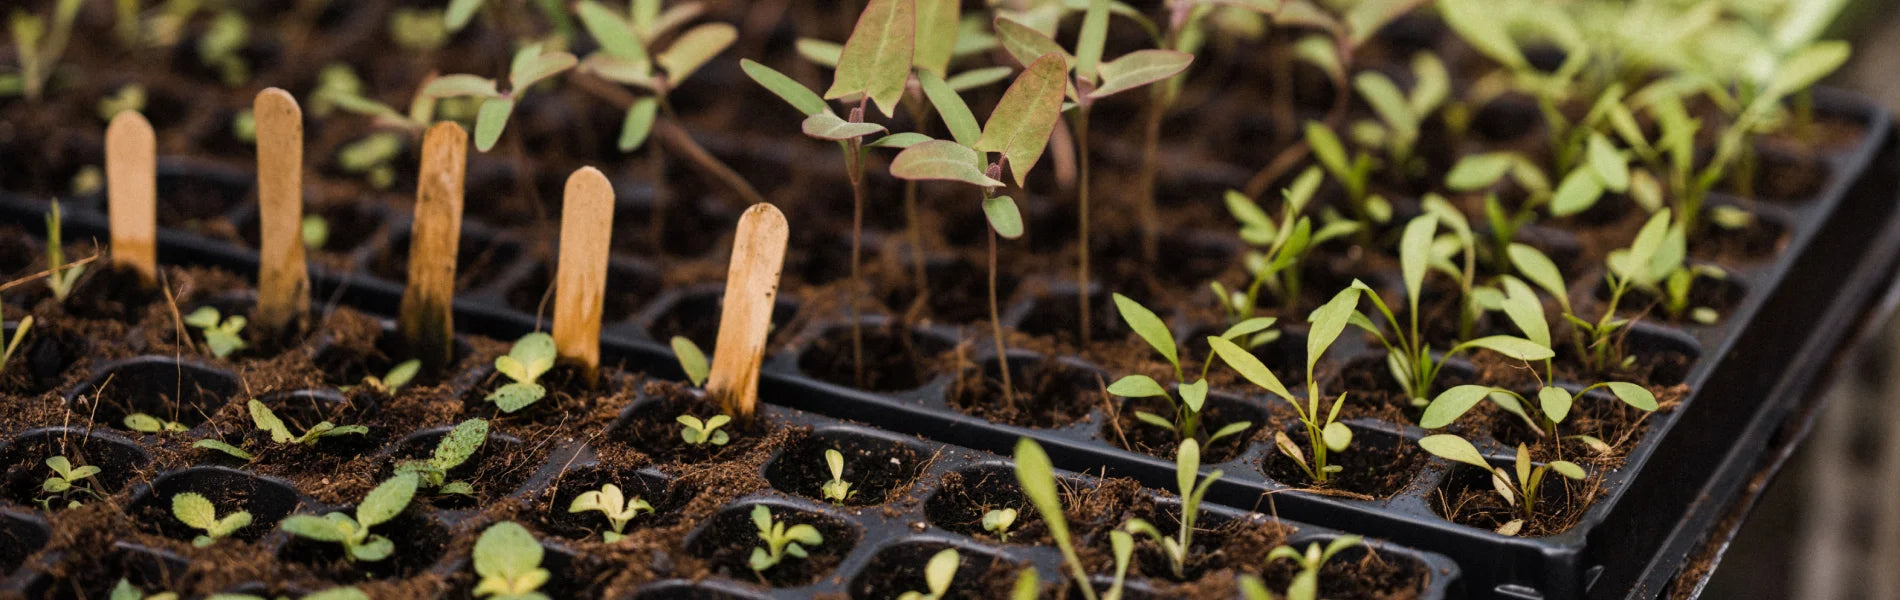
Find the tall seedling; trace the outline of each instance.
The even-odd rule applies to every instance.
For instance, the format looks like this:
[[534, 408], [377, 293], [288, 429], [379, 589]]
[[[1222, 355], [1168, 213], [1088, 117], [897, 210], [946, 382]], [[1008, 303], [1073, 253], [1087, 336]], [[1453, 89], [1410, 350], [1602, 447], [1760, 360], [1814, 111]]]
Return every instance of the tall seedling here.
[[[1107, 388], [1108, 393], [1127, 398], [1162, 397], [1169, 399], [1176, 409], [1171, 418], [1139, 411], [1134, 414], [1142, 422], [1173, 430], [1183, 444], [1203, 439], [1210, 446], [1219, 439], [1241, 433], [1251, 426], [1251, 422], [1242, 421], [1229, 424], [1203, 438], [1199, 427], [1209, 387], [1206, 378], [1207, 372], [1216, 361], [1213, 352], [1203, 360], [1200, 378], [1190, 383], [1184, 374], [1173, 336], [1161, 319], [1151, 311], [1121, 294], [1115, 294], [1113, 298], [1124, 321], [1174, 368], [1179, 398], [1178, 403], [1163, 385], [1148, 376], [1137, 374], [1122, 377]], [[1263, 317], [1244, 321], [1224, 332], [1220, 337], [1230, 340], [1250, 336], [1272, 326], [1276, 319]]]
[[[1184, 71], [1193, 60], [1193, 54], [1172, 50], [1139, 50], [1106, 63], [1101, 61], [1107, 33], [1110, 0], [1090, 0], [1072, 54], [1043, 32], [1007, 17], [995, 20], [996, 34], [1001, 44], [1020, 64], [1029, 65], [1052, 53], [1062, 58], [1064, 73], [1072, 76], [1062, 89], [1068, 100], [1074, 104], [1072, 127], [1075, 133], [1079, 170], [1077, 187], [1078, 211], [1078, 340], [1087, 345], [1090, 336], [1089, 267], [1091, 210], [1090, 206], [1089, 115], [1093, 103], [1099, 99], [1166, 80]], [[977, 150], [994, 150], [978, 145]]]
[[1040, 514], [1082, 595], [1088, 600], [1117, 600], [1121, 597], [1129, 557], [1132, 553], [1133, 535], [1121, 529], [1113, 529], [1109, 533], [1112, 548], [1116, 558], [1116, 574], [1110, 589], [1099, 596], [1089, 582], [1088, 573], [1077, 552], [1054, 476], [1054, 468], [1046, 452], [1033, 439], [1021, 438], [1014, 449], [1015, 473], [1019, 484], [1032, 505]]
[[45, 18], [18, 8], [14, 9], [9, 19], [9, 27], [19, 64], [17, 73], [0, 75], [0, 97], [18, 95], [35, 102], [39, 100], [69, 41], [74, 22], [83, 0], [58, 0], [53, 9], [50, 32]]
[[455, 74], [438, 77], [427, 84], [422, 91], [423, 95], [433, 98], [473, 97], [482, 100], [475, 124], [475, 143], [478, 151], [488, 152], [497, 142], [517, 104], [533, 85], [574, 67], [578, 60], [570, 53], [544, 50], [539, 43], [520, 48], [511, 61], [507, 81], [509, 90], [502, 91], [497, 80], [469, 74]]
[[[988, 297], [992, 326], [1006, 403], [1013, 404], [1013, 390], [997, 300], [997, 238], [1015, 239], [1023, 233], [1022, 217], [1012, 197], [995, 193], [1006, 184], [998, 179], [1007, 165], [1019, 188], [1042, 154], [1055, 127], [1063, 98], [1065, 61], [1059, 51], [1046, 54], [1032, 62], [1007, 90], [980, 131], [968, 106], [956, 92], [935, 78], [924, 78], [923, 88], [955, 140], [920, 141], [900, 152], [890, 166], [892, 174], [900, 179], [955, 181], [975, 186], [981, 191], [983, 211], [990, 226], [988, 240]], [[990, 161], [989, 152], [999, 153], [996, 161]]]
[[1349, 446], [1353, 437], [1351, 429], [1337, 420], [1346, 398], [1344, 394], [1334, 399], [1329, 409], [1322, 416], [1321, 405], [1324, 393], [1315, 374], [1316, 363], [1356, 315], [1355, 310], [1364, 287], [1356, 285], [1343, 290], [1309, 316], [1310, 328], [1307, 339], [1306, 387], [1307, 397], [1304, 403], [1295, 399], [1280, 380], [1254, 355], [1223, 337], [1209, 337], [1207, 341], [1219, 357], [1250, 382], [1282, 399], [1293, 407], [1307, 434], [1310, 457], [1284, 432], [1275, 432], [1276, 449], [1296, 463], [1317, 483], [1324, 484], [1343, 467], [1328, 464], [1328, 452], [1342, 452]]

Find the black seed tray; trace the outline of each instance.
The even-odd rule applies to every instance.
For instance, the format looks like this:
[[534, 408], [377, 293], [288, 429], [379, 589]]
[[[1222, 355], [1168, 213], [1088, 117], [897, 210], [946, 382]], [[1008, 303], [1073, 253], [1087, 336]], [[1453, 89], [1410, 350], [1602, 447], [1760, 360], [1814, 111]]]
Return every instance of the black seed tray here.
[[[1265, 472], [1273, 449], [1258, 441], [1219, 465], [1228, 475], [1210, 492], [1210, 501], [1250, 508], [1443, 553], [1458, 562], [1474, 598], [1655, 598], [1686, 565], [1686, 555], [1715, 528], [1724, 508], [1740, 501], [1741, 481], [1764, 466], [1756, 460], [1785, 424], [1894, 270], [1896, 169], [1891, 117], [1885, 110], [1844, 92], [1816, 90], [1817, 111], [1864, 126], [1859, 145], [1824, 156], [1827, 183], [1817, 197], [1753, 202], [1714, 194], [1710, 202], [1743, 205], [1786, 232], [1788, 245], [1771, 259], [1733, 267], [1717, 296], [1729, 301], [1721, 321], [1712, 326], [1637, 324], [1629, 342], [1637, 354], [1673, 352], [1693, 359], [1682, 378], [1691, 391], [1674, 410], [1652, 415], [1623, 467], [1604, 476], [1602, 491], [1575, 527], [1561, 534], [1531, 540], [1448, 522], [1427, 501], [1438, 490], [1468, 484], [1469, 474], [1432, 459], [1400, 493], [1373, 501], [1301, 492]], [[1152, 487], [1172, 488], [1172, 461], [1126, 450], [1103, 437], [1107, 413], [1095, 406], [1078, 423], [1052, 430], [999, 424], [959, 412], [947, 402], [948, 375], [900, 392], [867, 393], [811, 377], [799, 367], [799, 354], [833, 324], [810, 327], [767, 361], [762, 396], [770, 402], [982, 450], [1007, 453], [1019, 436], [1040, 439], [1059, 467], [1133, 477]], [[615, 257], [603, 344], [630, 369], [679, 377], [663, 334], [686, 334], [708, 348], [719, 295], [717, 285], [667, 291], [638, 311], [613, 309], [615, 294], [651, 295], [661, 264]], [[456, 303], [457, 329], [506, 339], [542, 327], [509, 293], [526, 282], [546, 282], [549, 261], [528, 257], [522, 241], [470, 222], [463, 231], [461, 294]], [[341, 262], [312, 264], [315, 295], [383, 314], [394, 314], [401, 292], [401, 270], [383, 261], [404, 256], [409, 219], [371, 206], [361, 236]], [[160, 259], [169, 263], [206, 264], [254, 273], [255, 251], [206, 235], [167, 228], [160, 230]], [[230, 199], [248, 195], [248, 173], [161, 159], [161, 190], [183, 186]], [[1075, 287], [1054, 284], [1016, 286], [1049, 291], [1014, 301], [1005, 325], [1031, 329], [1041, 306], [1057, 310], [1074, 302]], [[1413, 425], [1354, 420], [1360, 444], [1411, 450], [1426, 432]], [[105, 221], [96, 198], [78, 200], [68, 210], [68, 237], [105, 236]], [[0, 194], [0, 214], [37, 232], [45, 202]], [[1327, 357], [1342, 364], [1378, 357], [1362, 340], [1346, 335]], [[1266, 398], [1232, 389], [1221, 401], [1257, 415], [1268, 411]], [[1012, 366], [1041, 358], [1110, 380], [1115, 376], [1071, 358], [1012, 354]], [[919, 339], [970, 340], [987, 347], [985, 331], [933, 328]], [[235, 224], [255, 217], [243, 201], [221, 202]], [[1494, 461], [1508, 457], [1507, 447], [1493, 441], [1480, 444]], [[799, 306], [797, 298], [782, 298], [781, 315], [788, 320]], [[1113, 332], [1112, 307], [1101, 301], [1102, 326]], [[1592, 265], [1570, 282], [1594, 281], [1601, 271]], [[1394, 281], [1368, 281], [1390, 291]]]

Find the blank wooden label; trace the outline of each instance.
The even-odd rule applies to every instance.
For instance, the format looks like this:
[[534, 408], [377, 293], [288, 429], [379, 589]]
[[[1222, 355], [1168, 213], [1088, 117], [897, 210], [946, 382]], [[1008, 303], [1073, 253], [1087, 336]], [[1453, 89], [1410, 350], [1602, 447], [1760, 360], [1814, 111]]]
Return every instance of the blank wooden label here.
[[771, 204], [761, 203], [748, 208], [739, 221], [725, 290], [721, 317], [707, 391], [727, 414], [743, 420], [753, 416], [757, 400], [758, 376], [768, 334], [788, 238], [788, 225], [782, 213]]
[[440, 122], [425, 133], [422, 150], [414, 220], [412, 227], [407, 285], [400, 306], [400, 331], [410, 355], [432, 370], [446, 366], [453, 358], [453, 332], [452, 311], [460, 228], [463, 207], [467, 138], [466, 132], [454, 122]]
[[137, 273], [148, 283], [156, 282], [155, 225], [155, 136], [149, 122], [139, 113], [127, 110], [115, 115], [110, 122], [106, 134], [106, 168], [112, 263], [127, 268]]
[[609, 254], [614, 198], [611, 184], [600, 171], [590, 166], [575, 171], [566, 179], [557, 269], [552, 333], [560, 356], [583, 366], [591, 378], [599, 363], [599, 339]]
[[253, 107], [256, 129], [260, 231], [260, 256], [258, 304], [252, 320], [269, 335], [283, 333], [307, 312], [309, 303], [305, 248], [302, 236], [303, 203], [301, 181], [303, 134], [302, 114], [296, 100], [282, 89], [268, 88], [256, 96]]

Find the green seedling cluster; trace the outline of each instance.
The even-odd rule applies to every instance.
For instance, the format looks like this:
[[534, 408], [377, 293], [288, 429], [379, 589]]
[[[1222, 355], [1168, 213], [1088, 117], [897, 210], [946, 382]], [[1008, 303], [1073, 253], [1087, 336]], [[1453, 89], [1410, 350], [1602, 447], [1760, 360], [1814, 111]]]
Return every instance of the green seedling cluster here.
[[[1240, 223], [1239, 238], [1252, 247], [1243, 259], [1250, 278], [1244, 290], [1230, 290], [1217, 281], [1209, 283], [1230, 321], [1239, 324], [1255, 317], [1263, 290], [1274, 294], [1286, 310], [1297, 310], [1303, 288], [1301, 271], [1305, 260], [1314, 247], [1334, 239], [1352, 235], [1363, 227], [1358, 221], [1337, 218], [1315, 228], [1312, 218], [1302, 214], [1321, 184], [1323, 175], [1317, 168], [1310, 168], [1300, 174], [1290, 186], [1284, 190], [1280, 216], [1277, 222], [1253, 199], [1238, 191], [1228, 191], [1222, 199], [1229, 213]], [[1248, 337], [1243, 345], [1252, 347], [1271, 342], [1278, 332], [1263, 332]]]
[[[1281, 596], [1289, 600], [1318, 600], [1321, 568], [1342, 551], [1363, 544], [1361, 536], [1348, 535], [1336, 538], [1323, 546], [1317, 542], [1309, 544], [1304, 553], [1288, 545], [1279, 546], [1270, 551], [1268, 558], [1269, 562], [1284, 560], [1292, 561], [1298, 569]], [[1264, 582], [1256, 576], [1248, 575], [1241, 578], [1241, 591], [1246, 600], [1271, 600], [1276, 597], [1267, 588]]]
[[247, 318], [242, 315], [223, 316], [217, 308], [210, 306], [203, 306], [184, 317], [184, 324], [199, 330], [210, 353], [216, 358], [225, 358], [237, 351], [249, 347], [240, 334], [247, 324]]
[[79, 496], [89, 496], [96, 499], [103, 499], [104, 495], [99, 491], [95, 477], [102, 472], [102, 468], [94, 465], [74, 466], [71, 460], [62, 455], [48, 458], [43, 463], [53, 472], [41, 482], [40, 490], [43, 495], [36, 500], [43, 510], [50, 510], [55, 501], [64, 500], [68, 509], [82, 506]]
[[652, 514], [655, 508], [645, 500], [639, 497], [627, 498], [617, 484], [607, 483], [597, 490], [589, 490], [575, 497], [567, 511], [571, 513], [598, 511], [609, 523], [613, 530], [603, 533], [603, 541], [610, 544], [617, 542], [624, 538], [624, 531], [627, 523], [642, 513]]
[[238, 511], [219, 517], [215, 506], [203, 495], [191, 492], [185, 492], [172, 496], [171, 505], [172, 513], [177, 520], [187, 526], [205, 532], [193, 538], [193, 545], [201, 548], [211, 546], [219, 540], [229, 536], [250, 525], [254, 516], [248, 511]]
[[852, 489], [852, 485], [843, 479], [845, 463], [842, 453], [834, 449], [826, 449], [824, 456], [827, 467], [832, 477], [823, 484], [821, 490], [823, 497], [827, 500], [840, 505], [856, 495], [858, 490]]
[[429, 82], [419, 93], [423, 96], [439, 99], [465, 97], [479, 99], [481, 104], [475, 121], [474, 140], [477, 149], [485, 153], [493, 148], [506, 126], [515, 108], [532, 86], [574, 67], [578, 61], [573, 55], [565, 52], [543, 50], [542, 44], [532, 44], [517, 51], [510, 63], [507, 79], [508, 88], [503, 92], [497, 80], [469, 74], [456, 74], [441, 76]]
[[58, 0], [53, 7], [50, 19], [16, 7], [9, 16], [9, 31], [13, 40], [18, 69], [16, 73], [0, 74], [0, 97], [21, 96], [36, 102], [42, 97], [70, 40], [73, 25], [83, 0]]
[[753, 549], [748, 559], [749, 568], [761, 573], [776, 566], [788, 558], [804, 559], [808, 557], [808, 548], [815, 548], [824, 543], [823, 536], [816, 527], [806, 524], [792, 524], [774, 519], [768, 506], [761, 504], [755, 505], [751, 513], [751, 519], [763, 544]]
[[472, 495], [475, 491], [472, 483], [460, 480], [448, 481], [448, 472], [460, 466], [473, 456], [488, 439], [489, 423], [481, 419], [470, 419], [455, 426], [440, 440], [429, 458], [402, 461], [396, 465], [395, 472], [399, 475], [416, 475], [420, 489], [434, 489], [438, 495]]
[[416, 473], [400, 473], [370, 491], [356, 508], [354, 516], [339, 512], [331, 512], [322, 516], [294, 515], [283, 520], [279, 526], [291, 535], [318, 542], [342, 544], [348, 561], [377, 562], [389, 558], [396, 550], [395, 543], [383, 535], [371, 533], [371, 529], [396, 517], [407, 507], [418, 490], [420, 479]]

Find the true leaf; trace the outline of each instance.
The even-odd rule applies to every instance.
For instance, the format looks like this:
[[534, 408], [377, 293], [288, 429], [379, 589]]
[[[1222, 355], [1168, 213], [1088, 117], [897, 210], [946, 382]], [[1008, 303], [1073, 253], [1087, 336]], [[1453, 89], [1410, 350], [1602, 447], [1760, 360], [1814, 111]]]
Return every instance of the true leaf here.
[[1009, 54], [1021, 65], [1028, 66], [1044, 56], [1055, 54], [1063, 58], [1062, 71], [1066, 72], [1073, 67], [1075, 58], [1050, 37], [1035, 29], [1009, 18], [998, 18], [993, 22], [998, 41]]
[[1179, 368], [1179, 360], [1176, 346], [1171, 333], [1161, 319], [1154, 313], [1137, 302], [1118, 293], [1114, 293], [1113, 299], [1121, 316], [1131, 329], [1173, 365]]
[[858, 93], [868, 96], [886, 116], [893, 116], [897, 102], [902, 96], [912, 63], [915, 37], [915, 0], [870, 0], [859, 17], [841, 53], [833, 84], [824, 94], [825, 99], [835, 99]]
[[977, 151], [952, 141], [934, 140], [912, 146], [899, 153], [893, 160], [890, 166], [891, 175], [900, 179], [957, 181], [983, 187], [1001, 187], [1005, 184], [986, 175], [979, 165], [981, 157]]
[[1425, 409], [1419, 421], [1420, 426], [1429, 429], [1438, 429], [1451, 424], [1491, 393], [1492, 387], [1477, 385], [1459, 385], [1446, 390], [1435, 398]]
[[1425, 437], [1419, 440], [1419, 445], [1427, 451], [1437, 456], [1451, 460], [1484, 468], [1490, 470], [1490, 466], [1474, 446], [1467, 441], [1455, 435], [1445, 434], [1437, 434]]
[[984, 199], [983, 208], [988, 222], [998, 235], [1006, 239], [1015, 239], [1023, 234], [1023, 222], [1019, 211], [1012, 197], [1005, 195], [997, 195]]
[[1615, 396], [1630, 406], [1646, 411], [1655, 411], [1658, 407], [1655, 397], [1647, 388], [1635, 384], [1623, 382], [1610, 382], [1605, 384]]
[[941, 77], [947, 77], [947, 69], [958, 41], [961, 2], [957, 0], [916, 0], [915, 48], [912, 61], [917, 69]]
[[618, 149], [623, 152], [630, 152], [642, 146], [650, 134], [657, 115], [658, 99], [652, 96], [644, 96], [635, 100], [627, 111], [617, 143]]
[[801, 126], [802, 131], [810, 137], [832, 141], [844, 141], [886, 131], [886, 128], [875, 123], [857, 122], [849, 122], [828, 111], [811, 115], [804, 120]]
[[737, 29], [725, 23], [708, 23], [683, 32], [674, 43], [654, 57], [654, 61], [664, 70], [671, 83], [676, 84], [686, 79], [704, 64], [724, 51], [737, 37]]
[[918, 78], [921, 89], [943, 121], [957, 143], [973, 147], [982, 134], [977, 122], [967, 105], [952, 87], [936, 75], [927, 71], [919, 71]]
[[176, 494], [172, 498], [172, 512], [179, 521], [195, 529], [210, 530], [218, 525], [216, 510], [212, 503], [202, 495], [190, 492]]
[[1088, 94], [1090, 98], [1097, 99], [1167, 79], [1184, 71], [1193, 60], [1193, 55], [1185, 52], [1152, 49], [1132, 52], [1100, 66], [1101, 85]]
[[1121, 378], [1109, 385], [1107, 389], [1108, 393], [1118, 396], [1133, 398], [1163, 396], [1167, 395], [1166, 389], [1153, 379], [1145, 375], [1133, 374]]
[[977, 150], [1003, 153], [1018, 185], [1025, 185], [1026, 176], [1041, 156], [1058, 119], [1064, 92], [1064, 71], [1060, 57], [1046, 54], [1031, 64], [1004, 93], [985, 125], [981, 136], [973, 147]]
[[772, 68], [748, 59], [742, 59], [741, 69], [754, 81], [779, 97], [807, 116], [829, 110], [826, 102], [811, 90]]

